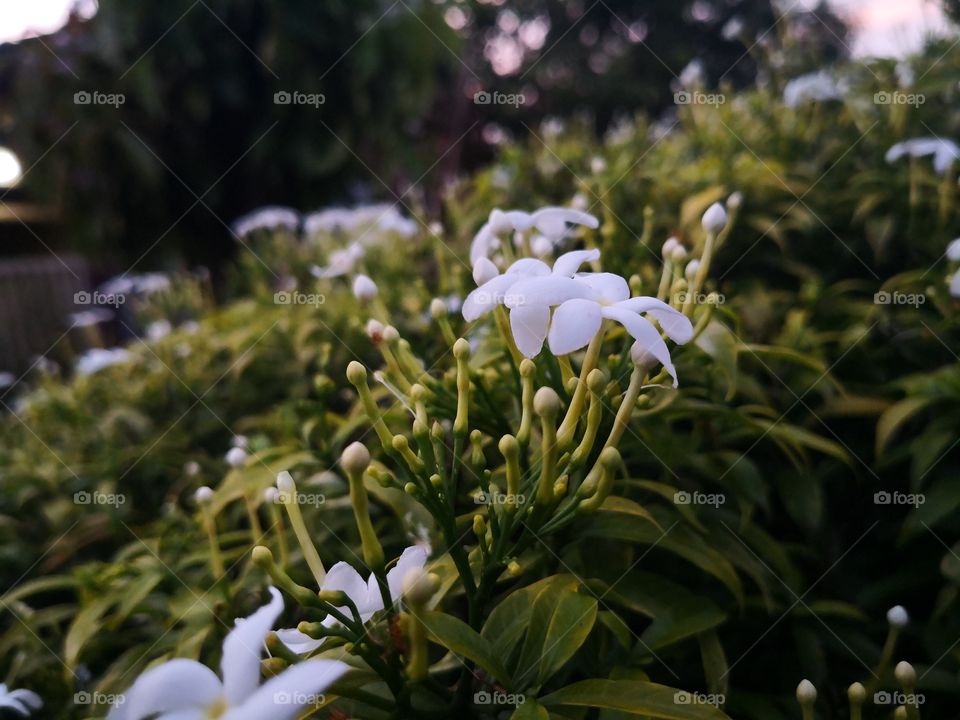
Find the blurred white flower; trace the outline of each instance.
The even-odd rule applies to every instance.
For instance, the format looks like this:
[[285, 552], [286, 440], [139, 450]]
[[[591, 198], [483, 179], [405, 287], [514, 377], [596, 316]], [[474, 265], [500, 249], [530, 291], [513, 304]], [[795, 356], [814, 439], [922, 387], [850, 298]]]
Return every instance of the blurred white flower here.
[[245, 450], [249, 444], [249, 440], [247, 436], [241, 434], [237, 434], [233, 436], [231, 443], [232, 447], [244, 448]]
[[225, 458], [226, 462], [232, 467], [238, 467], [244, 465], [247, 459], [247, 451], [242, 447], [233, 447], [226, 453]]
[[558, 207], [545, 207], [530, 213], [517, 210], [504, 211], [496, 208], [492, 210], [487, 222], [482, 226], [474, 238], [470, 251], [470, 264], [475, 264], [480, 257], [488, 257], [492, 249], [496, 247], [500, 235], [516, 231], [523, 232], [534, 229], [555, 242], [564, 236], [568, 224], [578, 224], [593, 229], [599, 227], [599, 220], [592, 215], [577, 209]]
[[194, 496], [195, 502], [198, 504], [203, 504], [211, 502], [214, 497], [214, 491], [208, 486], [201, 486], [195, 491]]
[[171, 283], [170, 278], [165, 274], [157, 272], [138, 274], [123, 274], [109, 279], [100, 285], [98, 289], [103, 295], [120, 295], [135, 294], [147, 296], [168, 289]]
[[32, 691], [24, 689], [19, 689], [9, 690], [6, 684], [0, 683], [0, 708], [8, 708], [24, 716], [30, 715], [33, 711], [38, 710], [44, 705], [39, 695]]
[[950, 242], [948, 245], [945, 253], [948, 260], [952, 262], [956, 262], [960, 261], [960, 237]]
[[674, 84], [680, 89], [700, 88], [705, 84], [706, 76], [703, 63], [700, 59], [695, 58], [688, 63], [681, 71]]
[[[327, 208], [305, 215], [303, 222], [303, 230], [308, 239], [320, 234], [337, 232], [352, 233], [364, 230], [376, 230], [387, 233], [395, 233], [403, 237], [409, 237], [417, 233], [418, 225], [415, 221], [400, 214], [395, 204], [375, 204], [371, 205], [363, 205], [352, 208], [336, 207]], [[366, 233], [363, 238], [368, 244], [379, 239], [375, 234]]]
[[280, 206], [267, 206], [253, 211], [235, 220], [232, 226], [232, 230], [237, 237], [242, 239], [251, 233], [258, 230], [271, 230], [279, 228], [294, 231], [299, 227], [300, 221], [299, 213], [292, 208]]
[[105, 349], [99, 348], [93, 348], [82, 354], [76, 361], [75, 370], [78, 375], [90, 375], [108, 367], [125, 362], [132, 357], [128, 351], [122, 348]]
[[897, 605], [889, 609], [887, 613], [887, 619], [889, 624], [897, 629], [905, 627], [909, 621], [909, 617], [907, 611], [903, 606]]
[[106, 308], [92, 308], [92, 309], [70, 314], [66, 317], [72, 327], [88, 327], [112, 320], [114, 316], [114, 312]]
[[727, 213], [724, 207], [719, 203], [715, 202], [705, 211], [702, 217], [702, 225], [705, 230], [710, 233], [719, 233], [725, 226], [727, 222]]
[[[342, 561], [335, 564], [328, 572], [319, 591], [339, 591], [345, 593], [356, 608], [362, 622], [366, 622], [377, 612], [384, 609], [383, 598], [375, 575], [371, 573], [365, 582], [362, 577], [352, 566]], [[429, 554], [429, 548], [418, 544], [405, 549], [386, 577], [391, 599], [395, 602], [400, 598], [402, 579], [410, 570], [424, 567]], [[322, 645], [324, 639], [314, 639], [294, 628], [277, 630], [277, 636], [290, 650], [299, 654], [311, 652]], [[331, 627], [339, 622], [334, 616], [329, 615], [321, 621], [324, 626]], [[352, 617], [350, 609], [344, 605], [335, 608], [348, 617]]]
[[146, 333], [149, 340], [154, 341], [158, 341], [169, 335], [172, 330], [172, 324], [167, 320], [163, 319], [163, 320], [154, 321], [147, 326]]
[[352, 285], [352, 291], [356, 299], [363, 301], [369, 301], [378, 295], [378, 288], [376, 284], [369, 276], [362, 274], [355, 275]]
[[937, 173], [942, 175], [953, 161], [960, 159], [960, 148], [953, 140], [932, 137], [928, 138], [913, 138], [897, 143], [890, 148], [885, 155], [885, 159], [888, 163], [892, 163], [905, 156], [916, 157], [933, 156], [933, 168]]
[[960, 298], [960, 270], [959, 270], [953, 274], [950, 281], [949, 291], [952, 297]]
[[149, 717], [189, 720], [217, 717], [223, 720], [290, 720], [299, 716], [308, 705], [312, 705], [312, 697], [327, 689], [351, 668], [346, 663], [333, 660], [309, 660], [292, 666], [260, 685], [261, 654], [265, 639], [283, 608], [280, 592], [270, 587], [271, 601], [247, 618], [238, 619], [223, 643], [221, 666], [222, 680], [210, 669], [193, 660], [183, 659], [170, 660], [143, 673], [110, 711], [107, 720], [142, 720]]
[[[613, 273], [582, 273], [571, 278], [555, 274], [525, 279], [510, 287], [505, 303], [511, 310], [511, 325], [518, 348], [529, 358], [537, 355], [546, 337], [554, 355], [564, 355], [586, 346], [600, 330], [604, 319], [610, 319], [620, 323], [641, 346], [661, 363], [677, 384], [676, 372], [667, 347], [656, 327], [643, 314], [648, 315], [659, 322], [667, 336], [679, 344], [687, 343], [693, 337], [693, 329], [689, 319], [670, 305], [651, 297], [631, 297], [627, 280]], [[520, 327], [512, 321], [519, 310], [525, 321]], [[551, 321], [549, 309], [557, 305]]]
[[357, 242], [353, 242], [345, 248], [331, 252], [329, 258], [329, 263], [326, 267], [312, 266], [310, 270], [311, 274], [320, 279], [339, 277], [353, 272], [359, 260], [363, 258], [365, 251], [362, 245]]
[[783, 96], [784, 105], [795, 108], [806, 102], [819, 102], [843, 99], [849, 84], [825, 69], [817, 72], [806, 74], [790, 80], [784, 87]]

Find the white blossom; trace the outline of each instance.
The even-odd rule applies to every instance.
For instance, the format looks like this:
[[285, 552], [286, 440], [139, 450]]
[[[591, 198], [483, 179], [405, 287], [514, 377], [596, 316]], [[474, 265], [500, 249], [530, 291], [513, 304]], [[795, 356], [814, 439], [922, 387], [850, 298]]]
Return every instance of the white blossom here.
[[19, 689], [9, 690], [6, 684], [0, 683], [0, 708], [8, 708], [23, 716], [28, 716], [34, 711], [40, 709], [43, 705], [41, 698], [35, 692], [25, 689]]
[[375, 282], [368, 276], [364, 274], [359, 274], [355, 276], [352, 285], [352, 291], [356, 299], [363, 301], [369, 301], [378, 295], [378, 288]]
[[783, 96], [784, 104], [789, 107], [795, 108], [806, 102], [819, 102], [842, 99], [847, 89], [847, 83], [837, 77], [829, 71], [822, 70], [817, 72], [806, 74], [790, 80], [784, 87]]
[[353, 272], [359, 260], [363, 258], [365, 251], [362, 245], [358, 242], [353, 242], [345, 248], [331, 252], [329, 258], [329, 264], [323, 267], [312, 266], [310, 270], [311, 274], [320, 279], [339, 277]]
[[555, 241], [563, 237], [568, 224], [578, 224], [594, 229], [600, 226], [597, 218], [581, 210], [559, 207], [545, 207], [530, 213], [517, 210], [504, 211], [496, 208], [492, 210], [487, 222], [482, 226], [474, 238], [470, 251], [470, 264], [475, 264], [480, 257], [488, 257], [491, 251], [497, 246], [500, 235], [516, 231], [525, 232], [533, 229]]
[[295, 232], [300, 223], [300, 217], [298, 212], [292, 208], [279, 206], [267, 206], [253, 211], [233, 222], [232, 230], [237, 237], [243, 238], [257, 230], [271, 230], [280, 228]]
[[942, 175], [953, 161], [960, 159], [960, 147], [952, 140], [933, 137], [927, 138], [913, 138], [897, 143], [890, 148], [885, 155], [885, 160], [890, 164], [905, 156], [916, 157], [932, 156], [934, 169], [937, 173]]
[[77, 375], [90, 375], [108, 367], [126, 362], [131, 358], [131, 354], [126, 350], [122, 348], [105, 349], [99, 348], [94, 348], [85, 352], [77, 359], [75, 368]]

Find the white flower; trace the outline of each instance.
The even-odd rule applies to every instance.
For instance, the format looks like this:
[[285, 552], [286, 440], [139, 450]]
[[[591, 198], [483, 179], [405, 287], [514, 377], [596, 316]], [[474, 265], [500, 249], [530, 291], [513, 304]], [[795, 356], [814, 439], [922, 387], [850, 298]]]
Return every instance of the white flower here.
[[204, 504], [212, 501], [214, 496], [214, 492], [209, 486], [201, 486], [195, 491], [194, 496], [195, 502], [198, 504]]
[[375, 282], [368, 276], [364, 274], [359, 274], [355, 276], [352, 285], [352, 291], [356, 299], [363, 301], [369, 301], [378, 295], [378, 288]]
[[300, 224], [300, 217], [298, 212], [292, 208], [279, 206], [268, 206], [253, 211], [234, 221], [232, 228], [235, 235], [242, 238], [257, 230], [272, 230], [278, 228], [283, 228], [294, 232]]
[[[471, 292], [464, 301], [462, 312], [464, 319], [470, 322], [493, 310], [496, 305], [503, 304], [512, 291], [512, 287], [527, 278], [549, 276], [571, 278], [583, 263], [599, 259], [600, 251], [595, 250], [574, 251], [563, 254], [556, 260], [552, 268], [542, 261], [525, 257], [513, 263], [506, 272], [491, 279]], [[511, 310], [510, 317], [513, 334], [518, 347], [523, 354], [529, 357], [535, 356], [541, 348], [549, 319], [549, 307], [539, 307]]]
[[784, 104], [789, 107], [794, 108], [805, 102], [811, 101], [820, 102], [830, 100], [842, 99], [847, 88], [847, 84], [843, 81], [838, 79], [830, 72], [823, 70], [800, 76], [791, 80], [785, 85], [783, 95]]
[[885, 155], [885, 160], [890, 164], [905, 156], [917, 157], [932, 156], [934, 169], [937, 173], [942, 175], [953, 161], [960, 158], [960, 148], [953, 140], [932, 137], [928, 138], [914, 138], [897, 143], [890, 148]]
[[716, 234], [720, 232], [725, 226], [727, 222], [727, 214], [725, 208], [719, 203], [715, 202], [707, 209], [702, 217], [702, 225], [705, 231]]
[[887, 613], [887, 620], [890, 625], [897, 628], [903, 628], [909, 623], [909, 617], [907, 611], [903, 606], [897, 605], [889, 609]]
[[87, 351], [77, 359], [75, 369], [78, 375], [88, 375], [96, 373], [105, 368], [125, 362], [130, 359], [131, 355], [128, 351], [122, 348], [106, 349], [98, 348], [94, 348]]
[[233, 447], [226, 453], [225, 458], [226, 462], [232, 467], [237, 467], [241, 466], [246, 462], [247, 454], [244, 448], [240, 447]]
[[170, 660], [143, 673], [123, 696], [123, 702], [114, 706], [108, 716], [108, 720], [142, 720], [155, 717], [159, 720], [202, 720], [215, 717], [221, 720], [291, 720], [300, 715], [311, 697], [327, 689], [351, 668], [345, 663], [332, 660], [310, 660], [294, 665], [259, 686], [261, 651], [266, 637], [284, 607], [279, 591], [270, 587], [271, 601], [247, 618], [238, 619], [223, 643], [221, 667], [223, 681], [210, 669], [193, 660], [183, 659]]
[[149, 340], [156, 342], [162, 339], [171, 333], [172, 329], [172, 324], [167, 320], [164, 319], [155, 321], [149, 324], [146, 329], [146, 333]]
[[183, 465], [183, 470], [184, 474], [190, 477], [196, 476], [201, 471], [201, 467], [198, 462], [194, 461], [188, 461]]
[[[401, 215], [394, 205], [380, 204], [358, 206], [354, 208], [333, 207], [314, 212], [305, 216], [303, 222], [304, 232], [308, 237], [323, 233], [344, 232], [356, 232], [364, 228], [399, 234], [404, 237], [410, 237], [417, 232], [417, 222]], [[373, 240], [377, 239], [375, 235], [364, 235], [365, 239]]]
[[[361, 575], [348, 563], [342, 561], [335, 564], [327, 574], [320, 588], [321, 591], [340, 591], [346, 594], [356, 607], [361, 619], [365, 624], [376, 612], [384, 609], [383, 600], [376, 577], [372, 573], [365, 582]], [[391, 598], [394, 602], [401, 597], [402, 580], [409, 571], [424, 568], [430, 550], [420, 545], [415, 545], [405, 549], [395, 565], [387, 574], [386, 578]], [[277, 630], [277, 636], [291, 651], [301, 654], [311, 652], [323, 645], [323, 639], [314, 639], [295, 628]], [[338, 622], [334, 616], [329, 615], [321, 623], [329, 628]], [[348, 617], [352, 617], [350, 608], [341, 605], [338, 610]]]
[[706, 79], [706, 75], [703, 63], [700, 59], [694, 57], [681, 71], [677, 79], [677, 86], [680, 88], [702, 87], [705, 83]]
[[246, 449], [249, 444], [249, 439], [246, 435], [238, 434], [233, 436], [231, 443], [231, 446]]
[[30, 715], [33, 711], [38, 710], [44, 705], [41, 699], [35, 692], [29, 690], [23, 689], [8, 690], [7, 685], [0, 683], [0, 708], [8, 708], [24, 716]]
[[953, 274], [950, 282], [950, 286], [949, 291], [952, 297], [960, 298], [960, 270], [959, 270]]
[[551, 255], [554, 250], [554, 242], [547, 236], [538, 234], [531, 239], [530, 244], [531, 252], [537, 257], [542, 258]]
[[[586, 346], [599, 331], [605, 318], [619, 322], [637, 340], [639, 345], [655, 357], [673, 378], [675, 388], [677, 384], [676, 374], [668, 349], [655, 326], [640, 313], [646, 313], [658, 321], [669, 338], [682, 345], [692, 339], [693, 329], [688, 318], [667, 304], [652, 297], [631, 297], [626, 279], [612, 273], [584, 273], [571, 278], [555, 274], [526, 279], [512, 285], [504, 302], [511, 310], [511, 324], [518, 347], [528, 358], [536, 355], [547, 336], [552, 353], [562, 356]], [[515, 315], [522, 312], [522, 322], [515, 322]], [[556, 306], [551, 323], [549, 309]]]
[[328, 265], [324, 267], [312, 266], [310, 270], [311, 274], [320, 279], [332, 278], [342, 276], [351, 273], [365, 253], [363, 246], [359, 242], [354, 242], [345, 248], [331, 252]]
[[954, 262], [960, 261], [960, 238], [956, 238], [948, 244], [945, 254], [948, 260]]
[[104, 322], [108, 322], [113, 319], [114, 315], [113, 311], [106, 308], [96, 308], [88, 310], [74, 313], [67, 316], [72, 327], [85, 327], [94, 326]]
[[495, 208], [491, 212], [487, 222], [483, 225], [474, 238], [470, 251], [470, 264], [475, 264], [480, 257], [487, 257], [498, 241], [498, 235], [516, 231], [523, 232], [533, 229], [555, 241], [560, 239], [566, 231], [567, 224], [579, 224], [595, 230], [600, 225], [596, 217], [580, 210], [560, 207], [545, 207], [531, 213], [517, 210], [503, 211]]

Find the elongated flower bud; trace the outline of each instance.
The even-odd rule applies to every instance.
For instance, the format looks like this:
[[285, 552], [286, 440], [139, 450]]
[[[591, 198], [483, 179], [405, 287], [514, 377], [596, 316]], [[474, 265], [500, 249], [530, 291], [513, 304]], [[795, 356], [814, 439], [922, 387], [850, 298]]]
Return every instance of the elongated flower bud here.
[[470, 386], [469, 369], [470, 347], [468, 342], [461, 337], [453, 346], [453, 351], [456, 359], [457, 369], [457, 409], [453, 427], [454, 433], [462, 438], [468, 434], [469, 392]]
[[311, 571], [318, 586], [322, 586], [326, 573], [322, 562], [303, 519], [299, 506], [297, 489], [294, 481], [289, 472], [283, 471], [277, 475], [277, 487], [305, 559]]
[[812, 720], [813, 716], [813, 707], [817, 698], [817, 691], [813, 684], [808, 680], [804, 679], [799, 684], [796, 691], [797, 702], [801, 705], [803, 716], [803, 720]]
[[375, 571], [382, 570], [384, 563], [384, 554], [370, 517], [367, 493], [363, 481], [363, 476], [370, 462], [370, 452], [361, 443], [355, 442], [344, 451], [341, 457], [341, 465], [348, 477], [351, 501], [361, 540], [362, 551], [365, 563]]
[[542, 443], [542, 453], [543, 459], [537, 493], [537, 502], [548, 503], [553, 500], [553, 487], [558, 451], [556, 420], [560, 407], [560, 400], [555, 391], [549, 387], [541, 387], [534, 396], [534, 410], [541, 419]]
[[705, 231], [709, 233], [718, 233], [723, 229], [727, 222], [727, 213], [722, 204], [714, 202], [707, 210], [702, 217], [702, 225]]
[[504, 435], [499, 442], [499, 449], [505, 460], [505, 465], [508, 497], [507, 502], [508, 507], [514, 507], [517, 502], [517, 498], [520, 492], [520, 487], [519, 444], [513, 436], [509, 435]]
[[348, 381], [355, 386], [366, 414], [380, 440], [383, 447], [388, 450], [392, 449], [392, 436], [382, 419], [378, 408], [367, 383], [367, 372], [364, 366], [356, 361], [350, 361], [346, 373]]
[[529, 443], [533, 419], [534, 380], [536, 375], [536, 364], [531, 360], [525, 357], [521, 362], [519, 368], [522, 388], [521, 399], [521, 421], [516, 438], [521, 447], [526, 447]]
[[355, 297], [362, 302], [366, 302], [376, 297], [378, 293], [378, 287], [374, 281], [366, 275], [362, 274], [358, 274], [354, 279], [352, 286], [352, 290]]

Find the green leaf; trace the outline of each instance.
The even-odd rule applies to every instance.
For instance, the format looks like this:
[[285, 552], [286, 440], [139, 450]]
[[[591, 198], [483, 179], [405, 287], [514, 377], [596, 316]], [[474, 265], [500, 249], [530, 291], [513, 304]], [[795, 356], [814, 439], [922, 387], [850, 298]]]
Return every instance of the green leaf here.
[[909, 397], [890, 406], [880, 417], [877, 424], [876, 437], [876, 452], [878, 456], [883, 454], [892, 438], [902, 425], [932, 402], [932, 397]]
[[700, 646], [701, 656], [708, 689], [711, 694], [720, 694], [726, 696], [728, 692], [728, 664], [724, 650], [716, 631], [708, 631], [698, 636]]
[[497, 605], [491, 612], [481, 631], [481, 636], [491, 643], [496, 657], [504, 659], [508, 656], [527, 628], [535, 599], [542, 592], [551, 584], [557, 582], [568, 582], [573, 579], [571, 575], [555, 575], [541, 580], [531, 585], [515, 590]]
[[457, 655], [464, 657], [473, 661], [501, 682], [508, 682], [509, 676], [489, 642], [482, 637], [462, 621], [450, 615], [439, 612], [426, 612], [421, 617], [431, 639]]
[[532, 699], [528, 699], [521, 703], [510, 717], [510, 720], [549, 720], [549, 714], [546, 709], [536, 701]]
[[116, 597], [110, 594], [99, 597], [82, 608], [75, 617], [69, 629], [64, 642], [64, 661], [72, 673], [75, 669], [81, 652], [88, 641], [101, 630], [102, 625], [101, 621], [102, 617], [116, 602]]
[[514, 675], [517, 687], [523, 688], [541, 685], [567, 662], [587, 638], [596, 620], [597, 610], [597, 599], [591, 595], [578, 593], [579, 582], [572, 580], [567, 583], [551, 585], [537, 596], [532, 609], [528, 629]]
[[662, 530], [658, 522], [648, 510], [638, 503], [630, 499], [617, 496], [608, 496], [600, 506], [598, 510], [602, 512], [620, 513], [634, 516], [650, 522], [658, 528]]
[[647, 717], [668, 720], [723, 720], [729, 717], [714, 706], [694, 703], [686, 704], [679, 700], [681, 691], [654, 683], [632, 680], [616, 680], [594, 679], [579, 682], [563, 688], [540, 699], [540, 703], [549, 708], [553, 706], [569, 706], [620, 710]]

